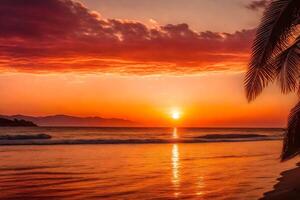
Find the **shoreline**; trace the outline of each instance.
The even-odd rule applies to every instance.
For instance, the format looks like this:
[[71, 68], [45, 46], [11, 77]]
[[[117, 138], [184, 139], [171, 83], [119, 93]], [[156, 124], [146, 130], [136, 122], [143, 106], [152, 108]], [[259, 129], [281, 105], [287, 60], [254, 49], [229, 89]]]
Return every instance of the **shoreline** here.
[[280, 172], [280, 176], [277, 180], [279, 181], [273, 186], [273, 190], [268, 192], [264, 193], [262, 198], [259, 199], [262, 200], [296, 200], [300, 199], [300, 163], [298, 163], [295, 168], [293, 168], [289, 170], [283, 171], [281, 174]]
[[43, 145], [85, 145], [96, 144], [100, 145], [113, 144], [119, 145], [124, 144], [194, 144], [217, 143], [231, 143], [258, 142], [267, 141], [265, 142], [272, 141], [280, 141], [280, 139], [276, 138], [261, 138], [259, 139], [246, 139], [228, 140], [224, 139], [216, 140], [203, 140], [173, 139], [168, 140], [164, 139], [113, 139], [109, 140], [105, 139], [78, 139], [68, 140], [64, 139], [60, 140], [53, 140], [49, 139], [35, 140], [0, 140], [0, 146], [5, 146], [36, 145], [38, 146]]

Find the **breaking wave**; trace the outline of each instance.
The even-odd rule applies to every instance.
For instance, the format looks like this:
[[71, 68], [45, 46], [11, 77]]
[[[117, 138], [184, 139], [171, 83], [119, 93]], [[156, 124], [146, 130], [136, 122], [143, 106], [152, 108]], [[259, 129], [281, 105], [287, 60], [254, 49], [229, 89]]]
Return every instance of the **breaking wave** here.
[[175, 139], [49, 139], [52, 137], [47, 134], [47, 138], [40, 133], [40, 139], [37, 135], [33, 135], [30, 137], [22, 137], [18, 136], [13, 139], [9, 138], [0, 139], [0, 145], [65, 145], [88, 144], [152, 144], [185, 143], [198, 143], [219, 142], [240, 142], [255, 141], [278, 140], [282, 138], [281, 136], [273, 136], [257, 134], [213, 134], [195, 137], [191, 138]]

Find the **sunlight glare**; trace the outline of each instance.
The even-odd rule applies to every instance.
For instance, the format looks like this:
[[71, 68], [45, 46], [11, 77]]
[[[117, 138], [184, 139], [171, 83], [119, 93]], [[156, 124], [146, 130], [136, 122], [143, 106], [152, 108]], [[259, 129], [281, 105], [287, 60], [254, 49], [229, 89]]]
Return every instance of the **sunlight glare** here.
[[173, 111], [172, 113], [172, 117], [175, 121], [176, 120], [180, 118], [180, 113], [177, 111]]

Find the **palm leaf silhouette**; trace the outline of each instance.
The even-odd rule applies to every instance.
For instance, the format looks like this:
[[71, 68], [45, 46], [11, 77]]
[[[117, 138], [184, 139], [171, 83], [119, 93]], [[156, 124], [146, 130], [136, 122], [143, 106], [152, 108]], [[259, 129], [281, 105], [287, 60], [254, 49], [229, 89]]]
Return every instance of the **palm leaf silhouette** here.
[[[296, 91], [298, 87], [300, 95], [299, 78], [300, 74], [299, 70], [300, 54], [300, 38], [299, 34], [300, 14], [300, 0], [273, 0], [266, 9], [260, 24], [257, 30], [256, 36], [252, 48], [252, 53], [249, 65], [249, 68], [246, 74], [244, 83], [248, 101], [254, 100], [268, 84], [276, 79], [278, 80], [282, 93], [287, 93]], [[284, 137], [283, 148], [281, 157], [282, 161], [292, 158], [300, 153], [300, 101], [291, 111], [288, 122], [287, 130]]]
[[290, 38], [294, 34], [297, 29], [297, 25], [299, 22], [299, 16], [300, 0], [273, 0], [270, 4], [266, 10], [259, 26], [257, 30], [255, 39], [253, 43], [252, 49], [252, 53], [248, 71], [246, 75], [245, 82], [245, 86], [247, 98], [250, 101], [254, 100], [262, 91], [264, 87], [268, 86], [268, 83], [274, 80], [275, 73], [275, 69], [269, 64], [274, 56], [280, 53], [284, 49], [288, 46]]
[[289, 118], [288, 127], [286, 132], [284, 136], [283, 148], [282, 151], [281, 160], [284, 161], [294, 157], [295, 156], [300, 153], [300, 106], [300, 102], [298, 102], [298, 103], [291, 111]]
[[277, 67], [276, 68], [278, 80], [280, 84], [281, 90], [284, 93], [294, 92], [298, 88], [299, 82], [299, 67], [300, 55], [299, 53], [300, 37], [298, 37], [295, 43], [278, 55], [274, 62], [273, 66], [273, 68]]

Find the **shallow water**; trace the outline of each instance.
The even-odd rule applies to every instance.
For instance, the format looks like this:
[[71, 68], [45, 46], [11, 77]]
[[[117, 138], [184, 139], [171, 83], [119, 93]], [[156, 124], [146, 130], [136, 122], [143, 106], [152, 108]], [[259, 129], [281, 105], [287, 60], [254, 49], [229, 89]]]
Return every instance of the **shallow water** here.
[[254, 142], [243, 142], [180, 144], [154, 144], [82, 145], [4, 146], [0, 146], [0, 200], [14, 199], [25, 200], [44, 199], [63, 200], [76, 199], [202, 199], [206, 200], [237, 199], [257, 199], [265, 192], [271, 189], [281, 171], [291, 168], [295, 165], [297, 159], [284, 163], [279, 163], [279, 155], [281, 148], [281, 141], [258, 141]]

